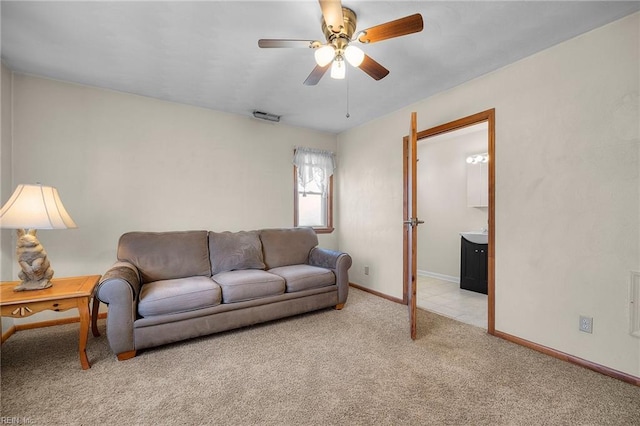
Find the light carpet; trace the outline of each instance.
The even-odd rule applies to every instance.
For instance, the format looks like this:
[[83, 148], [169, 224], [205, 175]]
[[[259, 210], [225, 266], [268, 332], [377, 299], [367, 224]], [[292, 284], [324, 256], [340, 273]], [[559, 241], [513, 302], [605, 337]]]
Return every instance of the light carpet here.
[[408, 338], [407, 308], [353, 288], [342, 312], [331, 309], [143, 351], [136, 358], [120, 363], [109, 350], [105, 334], [105, 321], [99, 323], [102, 336], [89, 338], [88, 355], [93, 368], [81, 371], [77, 354], [78, 324], [20, 331], [1, 346], [1, 417], [41, 425], [194, 425], [207, 424], [230, 425], [396, 425], [400, 424], [441, 425], [640, 425], [640, 388], [488, 335], [485, 330], [419, 310], [419, 339], [414, 342]]

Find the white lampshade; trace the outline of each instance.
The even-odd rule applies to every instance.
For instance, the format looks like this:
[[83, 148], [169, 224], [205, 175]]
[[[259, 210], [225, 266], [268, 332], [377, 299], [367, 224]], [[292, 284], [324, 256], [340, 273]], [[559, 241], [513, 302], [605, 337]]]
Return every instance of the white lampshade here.
[[358, 68], [363, 61], [365, 56], [364, 52], [356, 46], [350, 45], [345, 48], [344, 55], [346, 59], [351, 65]]
[[336, 57], [336, 58], [332, 64], [331, 71], [331, 78], [338, 79], [344, 79], [346, 75], [346, 67], [344, 59], [340, 57]]
[[325, 45], [315, 50], [314, 55], [316, 62], [319, 66], [323, 67], [327, 65], [334, 59], [335, 53], [335, 49], [333, 45]]
[[67, 212], [61, 201], [60, 197], [56, 188], [47, 186], [38, 185], [30, 185], [20, 184], [15, 190], [11, 197], [0, 210], [0, 228], [19, 229], [58, 229], [77, 228], [76, 224]]

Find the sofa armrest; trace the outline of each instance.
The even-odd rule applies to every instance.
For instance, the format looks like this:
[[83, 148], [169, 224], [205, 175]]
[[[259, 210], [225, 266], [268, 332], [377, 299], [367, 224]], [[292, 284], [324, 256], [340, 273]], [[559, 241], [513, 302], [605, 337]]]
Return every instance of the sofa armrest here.
[[133, 324], [137, 315], [137, 303], [141, 285], [138, 271], [135, 266], [127, 262], [116, 262], [101, 278], [96, 291], [96, 295], [100, 301], [108, 305], [107, 324], [107, 337], [111, 348], [116, 355], [135, 350], [133, 331]]
[[350, 255], [346, 253], [315, 247], [311, 251], [309, 257], [309, 264], [313, 266], [323, 267], [332, 270], [336, 277], [336, 283], [338, 287], [338, 296], [339, 304], [344, 304], [347, 298], [349, 289], [348, 269], [352, 266], [352, 259]]

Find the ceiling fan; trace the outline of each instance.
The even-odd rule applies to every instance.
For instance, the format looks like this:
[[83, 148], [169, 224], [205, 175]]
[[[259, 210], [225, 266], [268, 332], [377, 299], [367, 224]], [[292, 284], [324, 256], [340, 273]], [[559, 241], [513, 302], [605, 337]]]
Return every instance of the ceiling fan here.
[[317, 65], [304, 82], [305, 85], [316, 85], [331, 66], [331, 77], [337, 79], [345, 79], [346, 69], [345, 61], [360, 69], [376, 80], [380, 80], [389, 74], [389, 70], [364, 53], [361, 49], [350, 43], [356, 41], [365, 44], [373, 43], [422, 31], [423, 27], [423, 20], [421, 14], [415, 14], [366, 29], [356, 33], [357, 16], [350, 8], [342, 7], [341, 0], [319, 0], [323, 17], [322, 24], [322, 30], [326, 39], [326, 43], [316, 40], [282, 39], [260, 39], [257, 44], [261, 48], [310, 48], [315, 50], [314, 54]]

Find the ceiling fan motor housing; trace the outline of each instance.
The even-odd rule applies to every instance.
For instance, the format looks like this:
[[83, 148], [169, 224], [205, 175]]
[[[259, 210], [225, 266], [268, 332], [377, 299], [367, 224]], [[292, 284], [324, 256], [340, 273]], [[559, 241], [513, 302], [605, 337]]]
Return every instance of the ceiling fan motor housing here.
[[348, 44], [351, 40], [354, 33], [355, 33], [357, 21], [357, 17], [354, 11], [348, 8], [342, 7], [344, 25], [337, 32], [332, 28], [328, 28], [324, 18], [322, 21], [322, 30], [328, 43], [333, 45], [338, 50], [342, 51]]

